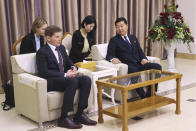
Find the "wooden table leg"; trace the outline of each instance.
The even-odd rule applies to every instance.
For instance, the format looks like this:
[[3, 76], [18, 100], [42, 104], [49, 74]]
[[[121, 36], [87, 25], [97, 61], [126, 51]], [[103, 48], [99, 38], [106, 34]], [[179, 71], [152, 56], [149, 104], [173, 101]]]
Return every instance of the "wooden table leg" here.
[[181, 84], [181, 78], [177, 78], [176, 81], [176, 114], [181, 114], [180, 105], [180, 96], [181, 90], [180, 92], [181, 88], [180, 90]]
[[123, 126], [122, 131], [128, 131], [128, 114], [127, 99], [127, 95], [128, 91], [126, 90], [121, 90], [123, 103], [122, 104], [122, 108], [123, 106], [122, 111], [122, 116], [123, 114], [122, 119], [123, 117], [122, 121], [123, 119]]
[[151, 96], [154, 96], [155, 94], [155, 84], [152, 84], [151, 87]]
[[102, 101], [102, 86], [99, 85], [97, 86], [98, 90], [98, 113], [99, 117], [98, 115], [98, 121], [99, 123], [103, 123], [104, 122], [103, 119], [103, 114]]

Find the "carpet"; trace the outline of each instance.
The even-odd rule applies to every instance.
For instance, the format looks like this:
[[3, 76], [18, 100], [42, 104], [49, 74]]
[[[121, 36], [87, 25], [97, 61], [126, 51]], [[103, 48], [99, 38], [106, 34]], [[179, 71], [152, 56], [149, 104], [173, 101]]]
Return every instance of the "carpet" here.
[[52, 120], [54, 121], [44, 122], [43, 124], [43, 128], [35, 128], [27, 131], [44, 131], [57, 127], [57, 120]]

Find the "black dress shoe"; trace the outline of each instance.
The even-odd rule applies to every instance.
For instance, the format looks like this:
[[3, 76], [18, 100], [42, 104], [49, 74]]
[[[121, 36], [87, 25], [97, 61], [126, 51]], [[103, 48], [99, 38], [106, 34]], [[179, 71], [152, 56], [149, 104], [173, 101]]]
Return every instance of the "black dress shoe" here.
[[95, 125], [98, 123], [95, 121], [90, 119], [84, 114], [80, 115], [79, 117], [75, 117], [73, 118], [74, 122], [81, 124], [88, 125]]
[[72, 121], [69, 117], [65, 117], [64, 119], [58, 119], [58, 126], [61, 127], [67, 128], [70, 129], [78, 129], [82, 128], [82, 125], [80, 124], [78, 124]]

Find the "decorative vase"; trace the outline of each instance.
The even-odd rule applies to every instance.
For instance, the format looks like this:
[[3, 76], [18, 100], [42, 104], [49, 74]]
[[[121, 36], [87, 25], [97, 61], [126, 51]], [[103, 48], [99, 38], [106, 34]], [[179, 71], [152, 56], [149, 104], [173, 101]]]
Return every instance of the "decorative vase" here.
[[168, 42], [165, 44], [165, 48], [167, 51], [167, 71], [172, 72], [177, 72], [176, 68], [175, 67], [174, 52], [176, 48], [176, 45], [177, 43], [173, 41], [172, 42]]

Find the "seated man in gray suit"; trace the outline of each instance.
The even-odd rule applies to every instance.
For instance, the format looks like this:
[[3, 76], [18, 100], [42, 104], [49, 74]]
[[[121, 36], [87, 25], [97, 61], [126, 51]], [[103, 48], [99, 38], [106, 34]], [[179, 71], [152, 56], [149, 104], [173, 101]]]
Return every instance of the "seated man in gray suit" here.
[[[71, 129], [75, 129], [82, 128], [81, 124], [90, 125], [95, 125], [98, 123], [97, 122], [90, 119], [83, 113], [83, 111], [88, 105], [88, 99], [91, 87], [91, 81], [89, 77], [85, 76], [78, 76], [77, 73], [77, 69], [71, 61], [68, 56], [66, 52], [65, 47], [61, 45], [62, 34], [62, 30], [59, 27], [55, 26], [48, 26], [45, 31], [46, 40], [47, 42], [44, 46], [40, 48], [36, 55], [36, 60], [38, 71], [38, 75], [43, 78], [47, 79], [47, 90], [50, 91], [57, 91], [64, 92], [64, 95], [62, 108], [61, 115], [58, 121], [58, 125], [61, 127], [69, 128]], [[73, 122], [71, 118], [67, 116], [68, 112], [69, 112], [73, 111], [73, 107], [74, 97], [77, 89], [81, 90], [80, 91], [78, 106], [78, 110], [73, 119]]]
[[[150, 69], [156, 69], [160, 70], [162, 69], [161, 65], [160, 65], [156, 63], [150, 63], [149, 61], [142, 50], [140, 46], [140, 44], [137, 39], [134, 35], [127, 34], [128, 32], [128, 27], [127, 20], [123, 17], [119, 17], [121, 18], [117, 18], [115, 22], [116, 31], [117, 35], [111, 38], [109, 42], [106, 58], [109, 62], [110, 61], [115, 64], [120, 63], [124, 63], [128, 65], [128, 73], [132, 73]], [[136, 91], [139, 95], [142, 99], [143, 98], [150, 96], [151, 88], [152, 87], [149, 87], [147, 93], [144, 92], [143, 88], [137, 88]], [[132, 78], [132, 83], [135, 83], [137, 80], [137, 78], [133, 79]], [[155, 85], [157, 91], [157, 84], [156, 86]]]

